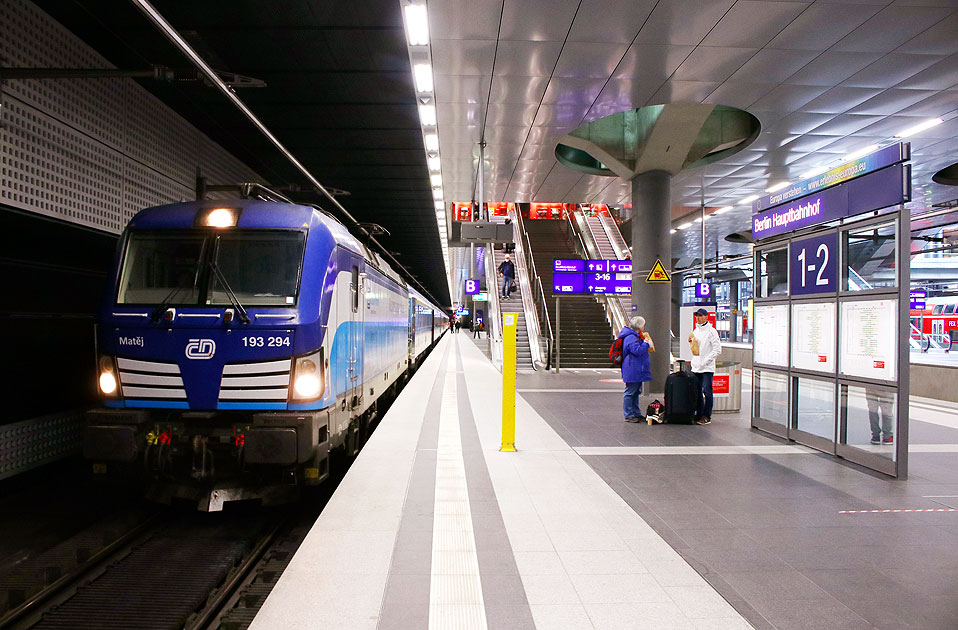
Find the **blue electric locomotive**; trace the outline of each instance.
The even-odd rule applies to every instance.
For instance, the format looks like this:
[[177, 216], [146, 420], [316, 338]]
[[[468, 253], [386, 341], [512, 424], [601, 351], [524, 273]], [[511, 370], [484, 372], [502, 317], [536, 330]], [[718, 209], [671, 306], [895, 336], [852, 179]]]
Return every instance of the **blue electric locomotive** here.
[[218, 510], [228, 501], [257, 498], [267, 503], [291, 500], [301, 485], [319, 484], [329, 475], [331, 454], [356, 454], [376, 417], [377, 401], [395, 391], [446, 329], [444, 312], [407, 286], [400, 276], [334, 218], [314, 207], [254, 200], [182, 202], [143, 210], [132, 219], [124, 233], [98, 326], [98, 386], [105, 407], [88, 411], [83, 450], [98, 472], [144, 471], [150, 476], [152, 498], [163, 501], [178, 497], [196, 500], [201, 509]]

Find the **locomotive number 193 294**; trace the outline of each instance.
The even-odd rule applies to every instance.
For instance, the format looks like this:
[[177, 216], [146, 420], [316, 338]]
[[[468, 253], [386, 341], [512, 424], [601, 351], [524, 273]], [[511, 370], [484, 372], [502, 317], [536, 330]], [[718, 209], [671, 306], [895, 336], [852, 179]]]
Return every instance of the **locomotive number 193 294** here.
[[289, 347], [291, 344], [291, 337], [269, 336], [270, 337], [257, 336], [247, 336], [243, 338], [243, 343], [245, 347]]

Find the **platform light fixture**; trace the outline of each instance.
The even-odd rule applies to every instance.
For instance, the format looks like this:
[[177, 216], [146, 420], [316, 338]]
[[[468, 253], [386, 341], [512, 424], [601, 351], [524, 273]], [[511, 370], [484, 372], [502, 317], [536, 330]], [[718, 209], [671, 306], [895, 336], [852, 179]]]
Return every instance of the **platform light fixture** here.
[[437, 155], [427, 157], [427, 163], [428, 169], [432, 172], [439, 172], [441, 169], [441, 164], [440, 157]]
[[916, 134], [936, 126], [944, 122], [943, 118], [934, 118], [908, 128], [896, 134], [895, 138], [905, 138]]
[[417, 93], [433, 92], [433, 77], [431, 65], [427, 63], [421, 63], [415, 65], [413, 68], [414, 81]]
[[432, 186], [441, 188], [442, 184], [442, 178], [440, 174], [431, 174], [430, 179]]
[[670, 229], [670, 234], [674, 234], [678, 231], [677, 230], [673, 228], [674, 229]]
[[435, 204], [435, 208], [437, 211], [441, 211], [445, 214], [445, 206], [443, 202], [441, 201], [436, 201]]
[[434, 133], [430, 133], [425, 135], [425, 146], [427, 151], [438, 151], [439, 147], [438, 135]]
[[714, 215], [718, 215], [723, 214], [733, 209], [733, 206], [728, 205], [719, 208], [714, 211], [713, 212]]
[[443, 197], [443, 191], [441, 187], [438, 187], [433, 189], [433, 195], [435, 200], [441, 200]]
[[677, 226], [676, 230], [683, 230], [688, 228], [692, 226], [692, 222], [687, 222]]
[[424, 46], [429, 44], [429, 33], [427, 7], [423, 4], [409, 4], [404, 7], [405, 24], [408, 44], [412, 46]]
[[759, 198], [759, 195], [755, 194], [754, 195], [750, 195], [740, 200], [738, 205], [746, 205], [750, 204], [754, 201]]
[[765, 193], [772, 193], [785, 188], [790, 185], [790, 181], [784, 181], [771, 186], [765, 189]]
[[434, 105], [420, 105], [419, 108], [420, 119], [423, 125], [428, 126], [436, 126], [436, 110]]

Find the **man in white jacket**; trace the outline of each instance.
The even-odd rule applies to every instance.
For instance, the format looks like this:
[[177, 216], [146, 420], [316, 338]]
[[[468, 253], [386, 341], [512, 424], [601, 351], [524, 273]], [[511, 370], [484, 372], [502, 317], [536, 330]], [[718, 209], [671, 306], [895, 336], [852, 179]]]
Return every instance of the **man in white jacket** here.
[[690, 344], [695, 340], [698, 346], [698, 355], [693, 354], [691, 365], [692, 372], [699, 380], [702, 393], [696, 414], [696, 424], [710, 424], [713, 405], [713, 377], [716, 366], [716, 360], [720, 354], [722, 349], [718, 333], [709, 322], [707, 309], [701, 308], [694, 312], [696, 326], [688, 340]]

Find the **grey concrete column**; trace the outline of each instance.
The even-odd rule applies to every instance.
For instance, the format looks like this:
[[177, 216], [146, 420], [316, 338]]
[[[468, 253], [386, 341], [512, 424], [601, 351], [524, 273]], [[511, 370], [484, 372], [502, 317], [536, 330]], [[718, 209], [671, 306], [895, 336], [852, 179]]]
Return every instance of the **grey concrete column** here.
[[646, 328], [656, 345], [656, 352], [651, 355], [651, 369], [653, 380], [645, 391], [658, 394], [664, 393], [664, 381], [668, 374], [671, 319], [671, 285], [667, 283], [646, 284], [646, 278], [656, 260], [660, 260], [670, 274], [672, 260], [670, 226], [671, 218], [671, 174], [665, 171], [656, 170], [637, 175], [632, 181], [632, 205], [633, 290], [632, 295], [633, 313], [646, 317]]

